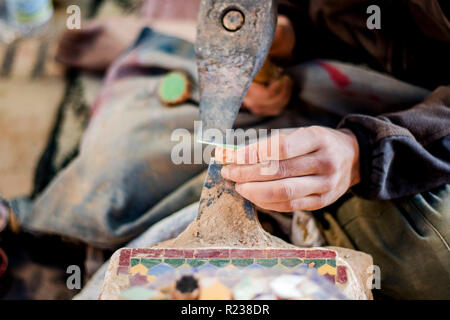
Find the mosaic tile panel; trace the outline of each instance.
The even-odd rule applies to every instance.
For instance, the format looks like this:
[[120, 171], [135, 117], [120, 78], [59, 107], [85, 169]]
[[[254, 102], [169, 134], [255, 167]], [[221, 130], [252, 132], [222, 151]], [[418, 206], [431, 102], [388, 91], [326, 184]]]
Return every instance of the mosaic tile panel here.
[[130, 284], [139, 285], [150, 282], [167, 272], [180, 268], [193, 268], [197, 270], [215, 270], [222, 268], [256, 269], [261, 268], [286, 268], [290, 269], [307, 268], [313, 268], [332, 282], [347, 283], [347, 278], [345, 266], [336, 266], [336, 254], [333, 250], [321, 249], [225, 249], [220, 248], [196, 249], [166, 249], [138, 248], [136, 249], [122, 249], [120, 253], [117, 275], [128, 275], [130, 279]]

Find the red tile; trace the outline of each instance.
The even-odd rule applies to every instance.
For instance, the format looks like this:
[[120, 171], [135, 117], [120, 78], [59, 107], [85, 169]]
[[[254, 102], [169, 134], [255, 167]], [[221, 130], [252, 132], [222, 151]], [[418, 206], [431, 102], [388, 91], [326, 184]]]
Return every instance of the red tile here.
[[123, 249], [120, 251], [119, 262], [119, 266], [128, 266], [130, 261], [131, 249]]
[[306, 250], [306, 258], [334, 258], [336, 257], [336, 253], [334, 251], [323, 249], [315, 249], [311, 250]]
[[306, 253], [305, 252], [307, 251], [303, 250], [295, 250], [295, 254], [294, 257], [301, 258], [305, 258]]
[[117, 274], [119, 275], [120, 274], [129, 274], [129, 270], [128, 266], [119, 266], [117, 270]]
[[148, 282], [147, 277], [139, 274], [136, 274], [129, 277], [130, 284], [130, 287], [137, 286], [142, 286], [147, 284]]
[[266, 253], [264, 250], [246, 249], [231, 249], [230, 252], [230, 257], [233, 258], [266, 258]]
[[184, 254], [184, 258], [193, 258], [194, 256], [194, 250], [183, 250]]
[[322, 275], [334, 284], [335, 282], [335, 276], [333, 275], [331, 275], [327, 273], [326, 274]]
[[180, 249], [165, 249], [164, 256], [166, 258], [180, 258], [184, 257], [184, 250]]
[[342, 284], [347, 282], [348, 280], [347, 275], [347, 271], [345, 266], [337, 266], [337, 282], [342, 283]]
[[147, 254], [147, 253], [152, 251], [154, 249], [148, 248], [135, 248], [131, 250], [133, 251], [132, 252], [131, 257], [136, 257], [138, 255]]
[[145, 257], [148, 258], [155, 258], [162, 257], [164, 253], [164, 249], [150, 249], [146, 251], [146, 253]]
[[267, 251], [267, 258], [284, 258], [288, 257], [303, 258], [305, 257], [305, 250], [287, 249], [270, 249], [268, 250]]
[[305, 256], [305, 250], [280, 250], [279, 255], [280, 253], [279, 257], [289, 257], [304, 258]]
[[266, 258], [278, 258], [278, 250], [272, 249], [267, 249], [269, 250], [265, 250], [266, 254]]
[[229, 249], [197, 249], [196, 253], [195, 254], [195, 258], [229, 258]]

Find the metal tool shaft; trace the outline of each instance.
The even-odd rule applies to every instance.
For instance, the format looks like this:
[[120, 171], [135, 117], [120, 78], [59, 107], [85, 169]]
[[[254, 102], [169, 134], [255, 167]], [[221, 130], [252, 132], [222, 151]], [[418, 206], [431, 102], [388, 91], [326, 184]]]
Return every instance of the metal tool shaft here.
[[196, 137], [200, 140], [208, 142], [225, 143], [226, 129], [232, 128], [244, 97], [251, 82], [265, 61], [273, 39], [276, 23], [276, 0], [202, 0], [198, 17], [197, 36], [195, 47], [198, 67], [200, 94], [200, 115], [203, 125], [202, 129], [203, 137]]

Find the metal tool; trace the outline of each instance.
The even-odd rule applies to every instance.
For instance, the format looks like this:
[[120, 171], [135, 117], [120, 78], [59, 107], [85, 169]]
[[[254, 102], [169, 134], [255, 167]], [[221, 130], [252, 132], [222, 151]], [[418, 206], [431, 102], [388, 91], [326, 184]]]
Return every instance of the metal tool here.
[[[197, 141], [220, 144], [225, 143], [226, 129], [232, 128], [244, 97], [250, 84], [264, 63], [270, 48], [276, 27], [277, 11], [276, 0], [201, 0], [197, 28], [197, 36], [195, 46], [198, 67], [200, 94], [200, 115], [202, 122], [202, 137], [197, 137]], [[221, 134], [211, 134], [212, 130]], [[221, 137], [223, 141], [217, 141]]]
[[[203, 123], [203, 136], [197, 137], [197, 141], [226, 147], [226, 130], [232, 128], [244, 97], [250, 84], [266, 60], [273, 39], [276, 23], [276, 0], [202, 0], [198, 19], [196, 47], [200, 93], [200, 116]], [[219, 245], [225, 246], [265, 247], [276, 244], [282, 246], [279, 241], [265, 232], [259, 223], [254, 205], [235, 191], [233, 182], [224, 180], [220, 173], [222, 165], [213, 159], [211, 160], [201, 196], [197, 220], [176, 240], [185, 244], [192, 240], [196, 245], [209, 246]], [[262, 78], [266, 79], [271, 65], [266, 63], [266, 69]], [[215, 130], [219, 135], [207, 134], [207, 130]]]

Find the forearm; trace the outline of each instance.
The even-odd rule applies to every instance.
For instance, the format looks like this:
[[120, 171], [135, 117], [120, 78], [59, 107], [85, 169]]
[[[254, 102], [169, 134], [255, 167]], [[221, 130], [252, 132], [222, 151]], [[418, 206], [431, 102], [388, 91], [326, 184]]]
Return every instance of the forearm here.
[[450, 182], [450, 86], [438, 88], [422, 103], [408, 110], [375, 117], [364, 115], [348, 115], [341, 123], [339, 127], [351, 129], [357, 138], [360, 149], [360, 164], [361, 182], [353, 188], [354, 192], [363, 197], [374, 199], [392, 199], [415, 194], [426, 191]]

